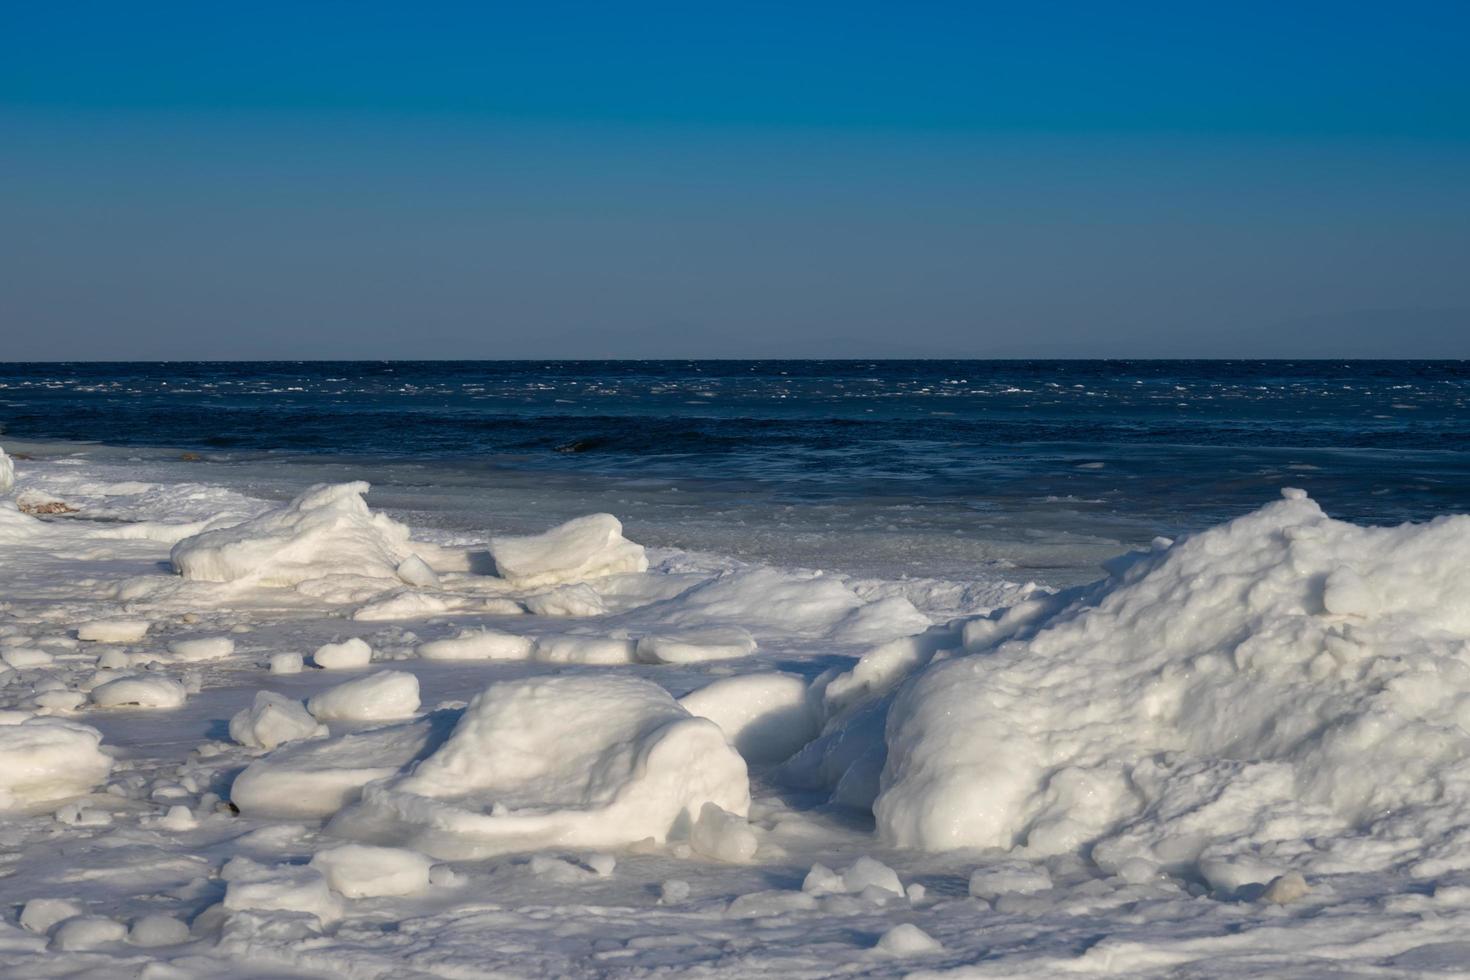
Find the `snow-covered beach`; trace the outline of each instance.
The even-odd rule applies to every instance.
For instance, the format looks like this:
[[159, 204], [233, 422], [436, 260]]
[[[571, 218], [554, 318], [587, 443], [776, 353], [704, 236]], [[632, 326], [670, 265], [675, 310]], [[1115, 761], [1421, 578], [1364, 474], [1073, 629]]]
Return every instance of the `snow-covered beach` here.
[[5, 975], [117, 977], [842, 976], [953, 975], [1416, 976], [1459, 971], [1470, 917], [1470, 660], [1470, 517], [1377, 529], [1334, 520], [1297, 490], [1223, 525], [1117, 557], [1093, 584], [1063, 589], [988, 573], [971, 581], [846, 575], [645, 545], [612, 514], [469, 530], [412, 525], [377, 506], [367, 484], [345, 480], [256, 497], [209, 464], [24, 443], [0, 507], [0, 711]]

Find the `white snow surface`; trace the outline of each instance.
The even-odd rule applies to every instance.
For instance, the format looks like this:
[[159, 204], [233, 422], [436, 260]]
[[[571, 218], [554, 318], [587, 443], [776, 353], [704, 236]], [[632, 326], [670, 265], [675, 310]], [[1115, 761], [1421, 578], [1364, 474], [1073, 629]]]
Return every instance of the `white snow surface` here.
[[[367, 511], [360, 488], [316, 499], [306, 486], [342, 479], [340, 465], [180, 462], [176, 452], [14, 445], [28, 457], [24, 488], [78, 509], [42, 521], [0, 500], [0, 974], [22, 976], [222, 978], [1114, 976], [1128, 977], [1426, 977], [1462, 974], [1470, 928], [1470, 517], [1393, 528], [1360, 527], [1331, 519], [1296, 492], [1253, 515], [1110, 563], [1107, 577], [1061, 594], [1033, 584], [910, 578], [860, 579], [665, 549], [645, 569], [545, 547], [551, 580], [498, 575], [485, 555], [499, 528], [435, 530], [436, 500], [390, 517]], [[360, 644], [337, 669], [273, 672], [340, 640], [346, 624]], [[224, 582], [168, 573], [171, 546], [242, 573]], [[134, 680], [183, 703], [140, 711], [144, 698], [101, 704]], [[408, 715], [354, 710], [369, 699], [364, 683], [396, 674], [388, 700]], [[547, 527], [568, 511], [537, 512], [539, 497], [504, 527]], [[398, 507], [417, 507], [412, 486], [384, 492]], [[583, 513], [611, 507], [614, 496], [579, 502]]]

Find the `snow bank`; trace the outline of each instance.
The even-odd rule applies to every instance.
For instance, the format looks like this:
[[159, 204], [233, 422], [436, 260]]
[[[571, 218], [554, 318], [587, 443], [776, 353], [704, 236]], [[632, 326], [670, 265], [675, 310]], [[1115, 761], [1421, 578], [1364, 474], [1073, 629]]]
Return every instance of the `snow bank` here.
[[661, 841], [693, 824], [707, 801], [743, 818], [750, 803], [745, 763], [713, 723], [692, 717], [659, 686], [633, 677], [557, 676], [493, 683], [472, 701], [446, 742], [404, 775], [364, 787], [362, 801], [338, 815], [329, 828], [340, 835], [378, 841], [403, 840], [429, 854], [446, 858], [549, 847], [604, 847], [650, 838]]
[[488, 545], [499, 575], [519, 588], [538, 588], [579, 582], [616, 573], [647, 571], [648, 563], [643, 547], [622, 537], [622, 524], [611, 514], [594, 514], [574, 519], [539, 535], [493, 537]]
[[381, 514], [372, 514], [363, 498], [370, 484], [359, 482], [316, 485], [286, 504], [236, 526], [207, 531], [179, 541], [170, 552], [173, 568], [187, 579], [214, 582], [245, 580], [267, 586], [293, 586], [309, 580], [345, 575], [399, 581], [398, 569], [411, 555], [408, 528]]
[[0, 810], [19, 808], [87, 793], [111, 771], [113, 761], [100, 749], [101, 733], [88, 726], [47, 718], [33, 718], [18, 724], [0, 726]]
[[881, 833], [893, 844], [929, 849], [1019, 847], [1028, 855], [1058, 854], [1092, 844], [1091, 856], [1105, 869], [1150, 867], [1197, 872], [1216, 885], [1268, 880], [1288, 862], [1368, 868], [1410, 864], [1419, 872], [1470, 867], [1470, 574], [1470, 516], [1392, 528], [1361, 527], [1329, 519], [1300, 491], [1286, 491], [1284, 500], [1191, 538], [1113, 562], [1108, 579], [1081, 590], [1027, 601], [965, 627], [967, 655], [937, 660], [899, 691], [887, 720], [887, 760], [874, 810]]
[[420, 706], [419, 682], [416, 676], [408, 672], [391, 670], [380, 672], [335, 686], [310, 698], [306, 708], [320, 721], [364, 722], [399, 719], [412, 716]]

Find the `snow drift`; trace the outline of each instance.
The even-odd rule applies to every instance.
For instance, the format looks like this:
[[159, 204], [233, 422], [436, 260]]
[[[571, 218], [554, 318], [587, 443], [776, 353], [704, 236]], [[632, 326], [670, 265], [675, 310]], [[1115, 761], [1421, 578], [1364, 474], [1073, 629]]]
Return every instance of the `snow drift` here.
[[714, 723], [688, 714], [663, 688], [642, 679], [613, 676], [536, 677], [490, 685], [470, 703], [447, 741], [402, 776], [365, 785], [360, 803], [339, 813], [329, 827], [335, 833], [379, 843], [402, 842], [436, 857], [465, 857], [538, 848], [615, 846], [649, 838], [660, 841], [691, 827], [706, 802], [743, 817], [750, 806], [746, 764]]
[[232, 527], [209, 530], [181, 540], [171, 550], [172, 567], [187, 579], [214, 582], [247, 580], [260, 585], [290, 587], [306, 581], [340, 574], [398, 581], [398, 568], [412, 556], [408, 528], [381, 514], [372, 514], [363, 498], [370, 484], [359, 482], [315, 485], [286, 505]]
[[1329, 518], [1300, 491], [1284, 491], [1284, 499], [1215, 529], [1113, 562], [1109, 577], [1089, 587], [1027, 601], [964, 627], [965, 655], [940, 656], [897, 693], [886, 721], [887, 757], [874, 810], [881, 834], [893, 844], [930, 850], [993, 846], [1041, 857], [1086, 847], [1103, 869], [1151, 868], [1199, 874], [1219, 889], [1265, 880], [1285, 865], [1363, 869], [1411, 864], [1420, 874], [1470, 867], [1470, 574], [1470, 515], [1392, 528], [1361, 527]]

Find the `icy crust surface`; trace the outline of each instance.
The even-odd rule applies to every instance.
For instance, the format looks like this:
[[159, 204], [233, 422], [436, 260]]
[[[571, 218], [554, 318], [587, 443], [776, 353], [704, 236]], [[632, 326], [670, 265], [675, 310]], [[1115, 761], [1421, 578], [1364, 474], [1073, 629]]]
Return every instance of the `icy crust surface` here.
[[339, 834], [374, 840], [399, 838], [426, 853], [448, 857], [469, 857], [555, 845], [585, 847], [626, 845], [646, 838], [658, 842], [691, 825], [707, 802], [743, 818], [750, 804], [746, 765], [716, 724], [690, 715], [659, 685], [631, 677], [538, 677], [492, 685], [472, 700], [445, 743], [403, 776], [365, 786], [361, 803], [339, 814], [330, 827]]
[[1424, 873], [1470, 868], [1470, 697], [1470, 517], [1448, 517], [1423, 525], [1373, 529], [1330, 519], [1300, 492], [1286, 491], [1286, 499], [1182, 542], [1118, 561], [1111, 576], [1086, 590], [1035, 599], [964, 627], [966, 653], [935, 662], [898, 694], [887, 717], [887, 758], [874, 810], [882, 836], [896, 845], [938, 851], [964, 847], [1012, 849], [1037, 857], [1087, 849], [1103, 870], [1150, 868], [1198, 874], [1228, 890], [1291, 868], [1372, 870], [1405, 865]]

